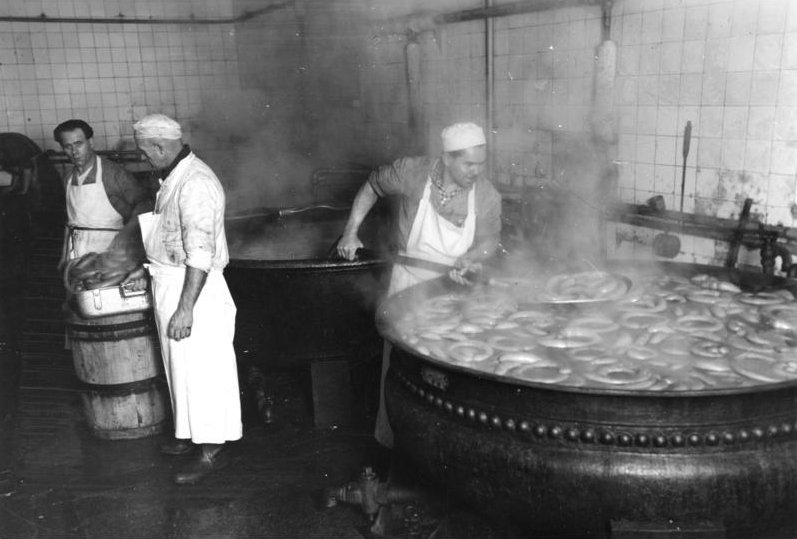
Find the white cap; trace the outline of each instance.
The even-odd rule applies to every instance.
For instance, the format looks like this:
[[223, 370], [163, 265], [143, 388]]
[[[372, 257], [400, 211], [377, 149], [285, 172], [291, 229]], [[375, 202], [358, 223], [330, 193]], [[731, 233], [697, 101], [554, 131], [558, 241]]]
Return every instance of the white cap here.
[[453, 124], [443, 129], [441, 135], [444, 152], [452, 152], [486, 144], [486, 140], [484, 132], [482, 128], [474, 123], [459, 123]]
[[180, 124], [174, 120], [162, 114], [150, 114], [136, 122], [133, 127], [135, 136], [143, 139], [150, 138], [175, 139], [180, 139], [182, 135]]

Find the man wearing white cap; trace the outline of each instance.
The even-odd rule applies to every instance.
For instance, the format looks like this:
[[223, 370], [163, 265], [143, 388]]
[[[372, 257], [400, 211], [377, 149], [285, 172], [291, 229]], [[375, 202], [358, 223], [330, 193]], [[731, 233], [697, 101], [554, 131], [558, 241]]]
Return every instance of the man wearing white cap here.
[[[481, 262], [492, 255], [498, 247], [501, 225], [501, 196], [483, 174], [487, 155], [485, 135], [481, 127], [472, 123], [456, 123], [442, 130], [442, 155], [438, 157], [407, 157], [399, 159], [374, 171], [356, 195], [350, 215], [337, 248], [340, 255], [350, 260], [363, 245], [358, 236], [359, 227], [379, 197], [399, 196], [398, 223], [398, 245], [400, 253], [416, 259], [424, 259], [453, 266], [449, 277], [460, 284], [467, 284], [467, 272], [478, 269]], [[414, 266], [394, 264], [388, 294], [394, 294], [412, 285], [441, 276], [440, 272]], [[377, 417], [376, 438], [381, 444], [391, 447], [393, 437], [384, 408], [384, 396], [380, 390], [380, 409]], [[382, 385], [389, 363], [389, 348], [387, 344], [382, 366]]]
[[226, 463], [226, 455], [222, 452], [225, 442], [241, 439], [242, 431], [237, 367], [233, 344], [236, 309], [222, 273], [229, 260], [224, 224], [225, 195], [221, 184], [212, 170], [182, 143], [180, 124], [162, 114], [153, 114], [143, 118], [133, 126], [136, 144], [155, 168], [160, 170], [163, 178], [157, 195], [154, 212], [138, 216], [149, 263], [154, 308], [175, 423], [175, 439], [161, 448], [162, 452], [173, 455], [189, 454], [198, 444], [200, 452], [185, 469], [175, 475], [177, 484], [193, 484]]

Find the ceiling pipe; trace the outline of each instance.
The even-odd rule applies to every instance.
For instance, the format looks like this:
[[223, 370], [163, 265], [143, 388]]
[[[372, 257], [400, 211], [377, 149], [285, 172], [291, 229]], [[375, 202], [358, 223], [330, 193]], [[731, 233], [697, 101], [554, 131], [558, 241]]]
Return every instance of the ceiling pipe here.
[[242, 23], [266, 13], [278, 10], [293, 4], [292, 0], [288, 0], [277, 4], [273, 4], [257, 10], [245, 11], [236, 17], [212, 19], [202, 19], [191, 16], [187, 18], [166, 18], [162, 19], [148, 18], [128, 18], [121, 13], [116, 17], [97, 18], [93, 17], [51, 17], [43, 13], [38, 16], [6, 16], [0, 15], [0, 22], [47, 23], [107, 24], [167, 25], [210, 25]]
[[420, 13], [390, 20], [377, 26], [373, 33], [377, 36], [400, 35], [405, 35], [408, 30], [417, 33], [434, 30], [438, 27], [449, 24], [517, 15], [570, 7], [603, 6], [608, 0], [524, 0], [500, 5], [486, 5], [482, 7], [448, 13]]

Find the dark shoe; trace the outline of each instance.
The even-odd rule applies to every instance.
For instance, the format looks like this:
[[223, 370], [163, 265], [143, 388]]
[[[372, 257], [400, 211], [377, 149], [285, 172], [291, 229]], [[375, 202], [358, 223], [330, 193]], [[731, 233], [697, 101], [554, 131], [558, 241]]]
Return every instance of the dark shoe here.
[[209, 474], [226, 466], [229, 462], [225, 451], [220, 451], [213, 453], [209, 453], [203, 451], [185, 468], [174, 476], [175, 483], [179, 485], [194, 484], [198, 482]]
[[190, 440], [182, 439], [174, 439], [168, 442], [167, 442], [160, 446], [160, 452], [167, 455], [179, 456], [180, 455], [185, 455], [193, 451], [194, 445]]

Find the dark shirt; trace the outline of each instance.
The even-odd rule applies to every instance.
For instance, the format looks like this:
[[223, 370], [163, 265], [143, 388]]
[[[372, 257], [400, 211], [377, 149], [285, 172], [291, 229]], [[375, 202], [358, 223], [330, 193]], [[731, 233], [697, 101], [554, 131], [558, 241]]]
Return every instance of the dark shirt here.
[[[398, 243], [400, 249], [404, 249], [430, 174], [439, 162], [439, 158], [423, 157], [406, 157], [380, 167], [370, 175], [368, 181], [379, 197], [394, 195], [400, 196], [398, 220]], [[475, 241], [492, 236], [498, 239], [501, 229], [501, 196], [490, 181], [480, 177], [471, 188], [475, 190], [475, 213], [476, 220]], [[432, 184], [430, 196], [432, 206], [439, 215], [461, 228], [467, 215], [467, 200], [470, 190], [460, 190], [446, 205], [440, 205], [438, 188]]]
[[170, 165], [160, 171], [160, 177], [163, 181], [167, 178], [178, 164], [191, 153], [190, 147], [186, 143], [182, 148]]

